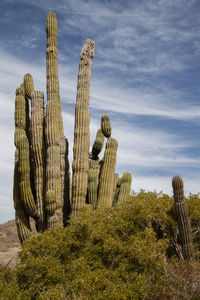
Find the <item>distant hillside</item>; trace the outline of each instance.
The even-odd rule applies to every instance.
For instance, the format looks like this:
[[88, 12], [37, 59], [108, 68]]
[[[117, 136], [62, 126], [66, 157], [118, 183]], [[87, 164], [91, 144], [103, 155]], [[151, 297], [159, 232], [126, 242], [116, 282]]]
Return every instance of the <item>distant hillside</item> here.
[[[11, 267], [16, 265], [17, 261], [17, 255], [18, 253], [21, 249], [21, 245], [18, 238], [16, 224], [15, 225], [15, 220], [11, 220], [5, 223], [1, 224], [0, 225], [0, 266], [6, 266], [8, 263], [10, 267]], [[31, 226], [33, 231], [36, 231], [33, 227], [33, 222], [31, 222]]]
[[0, 266], [6, 266], [9, 262], [9, 266], [13, 266], [16, 264], [17, 260], [17, 255], [21, 247], [17, 234], [17, 230], [15, 222], [15, 220], [12, 220], [0, 225]]

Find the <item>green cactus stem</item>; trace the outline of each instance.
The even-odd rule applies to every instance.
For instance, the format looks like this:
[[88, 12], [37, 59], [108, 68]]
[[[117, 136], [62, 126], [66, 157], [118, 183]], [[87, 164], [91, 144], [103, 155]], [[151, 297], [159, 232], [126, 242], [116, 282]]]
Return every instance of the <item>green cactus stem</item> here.
[[31, 189], [30, 180], [30, 174], [29, 153], [29, 144], [28, 140], [26, 136], [22, 136], [20, 139], [18, 144], [19, 156], [18, 170], [19, 174], [19, 184], [20, 190], [21, 200], [26, 211], [28, 215], [36, 220], [39, 218], [36, 205], [35, 203], [33, 194]]
[[[46, 57], [47, 60], [46, 65], [47, 87], [47, 104], [46, 109], [45, 128], [46, 144], [47, 148], [46, 155], [46, 197], [48, 196], [49, 190], [55, 192], [56, 202], [56, 208], [55, 212], [54, 221], [50, 224], [56, 227], [59, 227], [63, 225], [63, 219], [62, 208], [63, 204], [61, 182], [60, 155], [60, 141], [63, 134], [63, 130], [60, 97], [59, 92], [58, 69], [57, 59], [58, 55], [57, 46], [57, 21], [56, 16], [54, 12], [50, 12], [47, 16], [46, 23], [47, 42]], [[50, 220], [50, 218], [47, 211], [47, 220]], [[47, 227], [51, 226], [47, 224]]]
[[46, 61], [46, 66], [47, 88], [47, 99], [49, 104], [49, 101], [54, 102], [55, 109], [54, 113], [56, 113], [56, 117], [55, 117], [57, 125], [57, 129], [59, 133], [58, 139], [59, 137], [59, 139], [64, 135], [63, 130], [63, 121], [61, 111], [61, 101], [59, 91], [58, 69], [58, 65], [57, 61], [58, 57], [57, 42], [57, 21], [56, 14], [53, 12], [49, 12], [46, 19], [46, 30], [47, 38]]
[[24, 77], [24, 81], [25, 95], [30, 99], [31, 99], [31, 95], [34, 91], [34, 86], [33, 79], [31, 74], [27, 73], [27, 75], [26, 73]]
[[35, 178], [36, 201], [36, 205], [39, 217], [41, 221], [41, 228], [38, 228], [38, 230], [44, 230], [45, 225], [44, 208], [43, 201], [44, 203], [45, 175], [45, 156], [44, 133], [44, 96], [43, 92], [37, 91], [31, 93], [31, 134], [33, 154], [34, 154], [35, 169], [34, 180]]
[[79, 212], [79, 208], [83, 207], [85, 204], [87, 192], [89, 164], [88, 160], [89, 150], [89, 145], [90, 139], [89, 132], [90, 116], [89, 112], [90, 88], [91, 70], [94, 53], [95, 43], [91, 40], [86, 40], [86, 41], [80, 55], [80, 61], [78, 74], [77, 95], [76, 99], [75, 118], [74, 138], [73, 159], [72, 170], [73, 168], [72, 187], [72, 195], [71, 212], [71, 216], [74, 217], [78, 216]]
[[109, 138], [111, 136], [111, 132], [112, 130], [110, 122], [109, 117], [107, 114], [103, 114], [105, 115], [102, 115], [101, 120], [101, 129], [105, 137]]
[[46, 218], [47, 229], [51, 229], [55, 227], [57, 227], [57, 215], [55, 213], [57, 207], [56, 206], [56, 196], [54, 191], [52, 190], [48, 190], [46, 194], [45, 201], [45, 208], [47, 219]]
[[99, 154], [102, 150], [104, 142], [104, 136], [100, 128], [97, 132], [95, 141], [94, 142], [92, 149], [92, 154], [94, 159], [97, 159]]
[[130, 173], [126, 172], [125, 172], [122, 177], [121, 179], [120, 186], [119, 194], [118, 198], [117, 205], [119, 205], [125, 202], [130, 194], [131, 190], [132, 177]]
[[97, 207], [112, 207], [113, 195], [114, 179], [116, 160], [118, 144], [116, 140], [110, 137], [107, 141], [104, 155], [103, 162], [101, 169], [99, 182], [98, 199]]
[[[49, 191], [53, 191], [55, 193], [56, 203], [56, 208], [55, 215], [53, 219], [53, 222], [51, 222], [51, 225], [48, 224], [48, 220], [51, 220], [48, 215], [48, 210], [46, 210], [47, 224], [47, 228], [52, 225], [52, 224], [56, 227], [62, 227], [63, 223], [62, 205], [62, 197], [61, 178], [60, 157], [60, 145], [53, 145], [49, 147], [48, 148], [46, 154], [46, 196], [44, 197], [47, 197]], [[47, 202], [45, 199], [45, 203]]]
[[182, 179], [178, 176], [174, 176], [172, 180], [173, 191], [174, 195], [174, 201], [175, 211], [178, 223], [178, 239], [182, 249], [183, 257], [185, 260], [189, 260], [193, 258], [194, 258], [194, 249], [193, 245], [192, 236], [191, 225], [187, 206], [184, 200], [184, 187]]
[[20, 142], [21, 137], [26, 136], [27, 128], [27, 106], [25, 95], [24, 85], [22, 83], [21, 86], [16, 89], [15, 108], [15, 129], [14, 142], [17, 149], [15, 151], [15, 158], [14, 179], [13, 196], [15, 211], [15, 220], [17, 228], [18, 236], [21, 243], [26, 239], [30, 237], [32, 233], [29, 220], [29, 216], [23, 205], [21, 198], [20, 188], [19, 167], [19, 152], [18, 150]]
[[96, 160], [92, 159], [89, 159], [89, 165], [88, 184], [88, 192], [87, 196], [89, 204], [91, 205], [94, 210], [96, 209], [97, 205], [98, 185], [99, 181], [100, 165], [100, 160], [97, 158]]
[[115, 206], [114, 202], [115, 198], [115, 193], [117, 188], [117, 184], [119, 179], [119, 174], [117, 173], [114, 174], [114, 178], [113, 193], [113, 197], [112, 206]]
[[17, 228], [18, 237], [21, 243], [23, 243], [23, 241], [27, 239], [32, 235], [32, 231], [31, 230], [29, 216], [26, 212], [21, 201], [19, 183], [18, 163], [18, 151], [16, 148], [15, 153], [15, 159], [14, 176], [13, 195], [14, 204], [15, 212], [15, 220]]

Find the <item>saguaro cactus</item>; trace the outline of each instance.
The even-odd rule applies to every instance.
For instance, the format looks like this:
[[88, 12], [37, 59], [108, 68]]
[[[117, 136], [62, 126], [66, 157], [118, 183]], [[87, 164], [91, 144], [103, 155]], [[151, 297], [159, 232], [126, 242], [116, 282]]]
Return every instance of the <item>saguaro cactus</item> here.
[[192, 238], [191, 225], [189, 217], [188, 210], [186, 203], [184, 201], [184, 187], [182, 179], [178, 176], [174, 176], [172, 180], [172, 183], [174, 195], [174, 201], [175, 211], [178, 223], [178, 239], [180, 243], [182, 250], [184, 260], [188, 260], [194, 257], [194, 251]]
[[90, 118], [89, 109], [90, 91], [89, 93], [91, 75], [92, 59], [93, 61], [95, 44], [93, 40], [86, 40], [85, 44], [81, 52], [80, 57], [80, 62], [78, 76], [77, 92], [75, 114], [74, 142], [73, 155], [73, 162], [72, 167], [73, 171], [72, 184], [72, 194], [71, 213], [72, 217], [78, 216], [78, 209], [85, 205], [87, 191], [88, 179], [89, 163], [88, 159], [89, 151], [89, 143], [90, 139], [89, 130]]
[[116, 140], [110, 137], [107, 141], [103, 160], [103, 164], [101, 169], [99, 183], [98, 198], [98, 202], [97, 207], [108, 207], [112, 206], [113, 196], [114, 179], [116, 160], [118, 144]]
[[48, 228], [62, 226], [63, 222], [62, 216], [62, 208], [63, 204], [61, 184], [60, 152], [60, 142], [63, 135], [61, 108], [59, 90], [58, 71], [57, 58], [58, 54], [57, 47], [57, 21], [56, 16], [54, 12], [50, 12], [47, 16], [46, 23], [47, 43], [46, 56], [47, 62], [46, 66], [47, 86], [47, 103], [46, 110], [45, 127], [46, 143], [47, 147], [46, 156], [46, 198], [48, 198], [49, 191], [54, 191], [56, 199], [56, 209], [54, 214], [50, 216], [47, 216], [47, 219], [50, 224], [47, 224]]

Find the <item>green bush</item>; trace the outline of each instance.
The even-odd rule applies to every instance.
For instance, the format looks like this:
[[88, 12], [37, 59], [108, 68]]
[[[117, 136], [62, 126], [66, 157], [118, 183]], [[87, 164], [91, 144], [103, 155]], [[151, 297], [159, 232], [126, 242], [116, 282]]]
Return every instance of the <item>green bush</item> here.
[[[82, 210], [79, 218], [71, 220], [69, 225], [65, 228], [55, 229], [36, 236], [24, 243], [23, 250], [20, 254], [21, 261], [17, 266], [15, 271], [3, 276], [2, 295], [6, 295], [5, 299], [132, 299], [183, 299], [172, 297], [175, 285], [174, 280], [180, 281], [180, 284], [176, 283], [180, 292], [184, 282], [184, 273], [182, 277], [180, 265], [173, 272], [174, 253], [172, 245], [172, 237], [178, 232], [173, 210], [173, 199], [166, 195], [142, 192], [130, 197], [128, 201], [121, 206], [93, 211], [89, 205]], [[196, 229], [199, 223], [198, 214], [195, 210], [195, 204], [199, 199], [191, 196], [188, 200], [192, 223]], [[196, 283], [200, 274], [200, 268], [194, 264], [196, 269]], [[192, 293], [192, 287], [188, 284], [186, 293]], [[5, 290], [9, 288], [10, 292], [6, 294]], [[194, 292], [200, 296], [197, 288]], [[18, 298], [12, 296], [15, 292]], [[192, 272], [190, 267], [188, 273]]]

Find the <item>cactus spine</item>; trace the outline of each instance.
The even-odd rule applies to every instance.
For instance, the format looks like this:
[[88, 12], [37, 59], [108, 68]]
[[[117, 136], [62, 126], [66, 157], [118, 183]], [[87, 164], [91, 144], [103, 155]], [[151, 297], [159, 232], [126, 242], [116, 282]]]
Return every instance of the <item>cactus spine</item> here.
[[189, 260], [193, 258], [194, 256], [194, 251], [192, 237], [191, 225], [187, 206], [185, 202], [184, 201], [184, 187], [182, 179], [178, 176], [174, 176], [172, 180], [173, 191], [174, 195], [174, 201], [175, 211], [178, 223], [178, 236], [180, 244], [182, 249], [183, 257], [185, 260]]
[[116, 161], [117, 152], [118, 144], [116, 140], [110, 137], [107, 141], [103, 160], [103, 164], [101, 169], [99, 183], [98, 198], [98, 202], [97, 207], [108, 207], [112, 206], [113, 197], [114, 177]]
[[124, 173], [120, 181], [120, 185], [119, 194], [117, 202], [117, 205], [124, 203], [127, 199], [127, 198], [130, 194], [131, 189], [132, 177], [130, 173], [126, 172], [127, 173]]
[[95, 43], [91, 40], [86, 40], [85, 44], [81, 52], [80, 57], [80, 61], [78, 74], [77, 95], [76, 100], [75, 117], [74, 138], [73, 159], [72, 170], [73, 168], [72, 187], [72, 194], [71, 213], [72, 217], [78, 216], [78, 209], [85, 205], [87, 191], [88, 179], [89, 164], [88, 160], [89, 150], [89, 143], [90, 139], [89, 132], [90, 117], [89, 112], [90, 88], [91, 70], [94, 53]]

